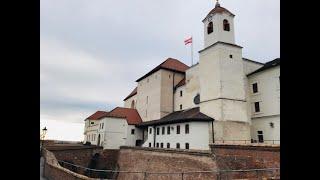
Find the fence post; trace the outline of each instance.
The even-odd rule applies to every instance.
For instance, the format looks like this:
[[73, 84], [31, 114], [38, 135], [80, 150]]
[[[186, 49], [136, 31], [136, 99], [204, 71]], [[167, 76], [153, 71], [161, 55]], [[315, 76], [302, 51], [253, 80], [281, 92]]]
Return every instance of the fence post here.
[[144, 172], [144, 180], [148, 179], [147, 178], [147, 174], [148, 173]]
[[219, 170], [216, 174], [216, 180], [220, 180], [221, 179], [220, 172]]
[[257, 178], [257, 179], [262, 180], [262, 176], [260, 175], [259, 170], [256, 170]]
[[181, 175], [182, 173], [182, 180], [184, 180], [184, 173], [182, 171]]

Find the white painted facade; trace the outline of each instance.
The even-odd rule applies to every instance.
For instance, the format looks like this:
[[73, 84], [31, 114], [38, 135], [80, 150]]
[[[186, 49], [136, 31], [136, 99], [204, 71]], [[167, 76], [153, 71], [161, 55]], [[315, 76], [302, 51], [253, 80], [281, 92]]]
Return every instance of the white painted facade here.
[[99, 121], [95, 120], [91, 120], [87, 119], [85, 122], [84, 139], [84, 143], [89, 142], [94, 145], [98, 144], [97, 143], [97, 138], [98, 138], [97, 134], [99, 127]]
[[[174, 96], [174, 107], [175, 105], [174, 111], [177, 111], [196, 107], [200, 106], [196, 104], [194, 102], [194, 97], [198, 94], [200, 93], [199, 70], [199, 66], [198, 64], [189, 68], [186, 72], [186, 79], [185, 77], [186, 84], [177, 88], [175, 91]], [[180, 106], [182, 107], [180, 110]]]
[[[165, 69], [160, 69], [137, 81], [137, 93], [124, 101], [124, 107], [137, 109], [143, 122], [158, 120], [173, 112], [198, 107], [200, 108], [200, 112], [214, 119], [213, 123], [189, 121], [184, 123], [168, 124], [143, 128], [138, 128], [127, 124], [125, 119], [113, 118], [105, 118], [101, 120], [105, 127], [96, 131], [102, 138], [102, 145], [108, 149], [116, 149], [123, 145], [135, 146], [137, 140], [143, 140], [143, 147], [157, 147], [161, 148], [161, 142], [166, 149], [168, 142], [171, 148], [176, 148], [176, 144], [180, 142], [180, 148], [185, 149], [185, 143], [189, 143], [189, 149], [209, 149], [209, 143], [234, 140], [258, 140], [262, 132], [264, 140], [280, 140], [280, 65], [251, 75], [248, 75], [265, 65], [242, 57], [242, 47], [235, 44], [234, 29], [234, 15], [226, 11], [213, 14], [211, 18], [203, 19], [204, 29], [204, 49], [199, 52], [199, 63], [186, 70], [185, 74]], [[96, 126], [86, 126], [88, 135], [94, 134]], [[258, 83], [259, 93], [252, 93], [252, 83]], [[206, 26], [213, 21], [213, 32], [208, 35]], [[229, 30], [225, 30], [223, 26], [223, 20], [228, 20]], [[255, 102], [260, 102], [260, 112], [255, 112]], [[189, 134], [184, 134], [184, 126], [189, 123]], [[199, 104], [195, 104], [194, 99], [197, 95], [201, 95]], [[185, 84], [179, 87], [175, 86], [185, 77]], [[176, 128], [180, 124], [180, 134], [176, 134]], [[156, 127], [160, 127], [160, 134], [156, 134]], [[167, 134], [167, 127], [170, 127], [170, 135]], [[165, 127], [165, 134], [162, 134], [162, 127]], [[133, 128], [136, 134], [130, 134]], [[92, 143], [97, 143], [97, 138]]]
[[[127, 120], [124, 118], [119, 118], [105, 117], [98, 120], [94, 120], [95, 122], [95, 126], [87, 127], [85, 127], [85, 142], [87, 142], [88, 141], [92, 143], [90, 144], [103, 146], [103, 149], [119, 149], [121, 145], [122, 146], [135, 146], [137, 140], [142, 140], [142, 132], [141, 130], [136, 128], [135, 125], [128, 125]], [[87, 140], [88, 136], [92, 137], [91, 138]]]
[[[264, 140], [267, 143], [275, 143], [268, 140], [280, 140], [280, 66], [275, 67], [271, 68], [264, 71], [253, 74], [248, 77], [248, 80], [250, 87], [247, 92], [250, 94], [251, 112], [252, 119], [251, 134], [251, 138], [258, 141], [258, 131], [262, 131]], [[255, 113], [255, 108], [254, 103], [259, 102], [260, 111]], [[257, 82], [258, 92], [254, 93], [252, 85]], [[280, 141], [275, 141], [278, 143]]]
[[137, 95], [135, 95], [129, 98], [125, 101], [124, 102], [124, 107], [127, 108], [131, 108], [136, 109], [137, 101]]
[[[183, 122], [185, 123], [165, 124], [167, 125], [149, 126], [148, 128], [147, 139], [143, 145], [143, 147], [167, 148], [167, 144], [171, 144], [169, 148], [177, 148], [177, 143], [181, 144], [180, 145], [180, 149], [186, 149], [186, 143], [190, 144], [188, 149], [209, 150], [209, 144], [212, 139], [211, 126], [212, 128], [212, 122]], [[189, 125], [189, 133], [186, 133], [186, 125]], [[180, 126], [180, 132], [181, 133], [177, 134], [177, 126]], [[170, 129], [170, 134], [168, 134], [168, 126]], [[157, 130], [159, 127], [159, 134], [157, 134]], [[164, 133], [162, 132], [164, 127]]]

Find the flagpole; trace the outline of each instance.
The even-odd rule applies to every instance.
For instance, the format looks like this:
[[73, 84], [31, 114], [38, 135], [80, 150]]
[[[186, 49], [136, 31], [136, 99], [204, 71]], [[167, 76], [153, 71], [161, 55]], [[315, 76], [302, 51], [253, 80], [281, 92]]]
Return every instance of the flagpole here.
[[193, 64], [193, 36], [191, 36], [192, 40], [191, 45], [191, 67]]

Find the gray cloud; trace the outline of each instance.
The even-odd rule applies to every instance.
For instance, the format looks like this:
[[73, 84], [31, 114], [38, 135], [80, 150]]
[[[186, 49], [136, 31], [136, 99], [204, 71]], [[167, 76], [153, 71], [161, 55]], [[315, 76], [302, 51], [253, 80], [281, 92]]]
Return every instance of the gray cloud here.
[[[194, 46], [195, 52], [201, 50], [203, 45], [203, 26], [201, 21], [206, 14], [212, 9], [214, 5], [212, 0], [201, 1], [197, 0], [167, 0], [157, 1], [153, 0], [115, 1], [97, 0], [93, 1], [83, 0], [41, 0], [41, 68], [40, 72], [41, 94], [41, 118], [65, 121], [80, 122], [91, 113], [98, 109], [110, 110], [115, 106], [123, 105], [122, 99], [137, 85], [133, 82], [153, 67], [157, 65], [168, 57], [178, 58], [186, 64], [190, 64], [189, 47], [184, 46], [183, 40], [192, 34], [194, 38]], [[280, 56], [280, 11], [279, 0], [248, 0], [244, 1], [234, 0], [223, 0], [220, 4], [236, 14], [235, 21], [236, 43], [244, 47], [243, 55], [248, 58], [265, 62]], [[199, 60], [196, 52], [195, 59]]]

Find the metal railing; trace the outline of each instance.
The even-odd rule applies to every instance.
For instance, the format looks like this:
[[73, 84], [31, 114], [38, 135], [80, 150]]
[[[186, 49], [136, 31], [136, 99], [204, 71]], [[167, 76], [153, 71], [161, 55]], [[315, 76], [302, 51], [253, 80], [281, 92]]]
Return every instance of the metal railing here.
[[264, 140], [261, 142], [260, 142], [256, 140], [215, 140], [214, 143], [229, 144], [229, 143], [232, 144], [238, 144], [236, 143], [241, 144], [280, 144], [280, 140]]
[[[263, 177], [278, 178], [280, 175], [280, 168], [273, 168], [251, 169], [228, 170], [222, 170], [200, 171], [194, 171], [172, 172], [158, 172], [136, 171], [128, 171], [112, 170], [108, 169], [104, 170], [98, 169], [93, 169], [74, 164], [64, 161], [58, 160], [59, 163], [62, 164], [62, 167], [66, 167], [63, 165], [66, 164], [73, 167], [74, 168], [68, 169], [76, 172], [80, 171], [75, 169], [79, 168], [85, 170], [85, 172], [89, 172], [89, 174], [84, 174], [90, 177], [93, 173], [100, 174], [105, 174], [99, 177], [95, 176], [94, 178], [107, 179], [117, 179], [117, 176], [122, 173], [123, 174], [138, 174], [140, 178], [146, 180], [150, 177], [155, 175], [162, 176], [177, 176], [181, 178], [183, 180], [189, 176], [189, 177], [195, 174], [205, 174], [210, 177], [210, 179], [214, 178], [218, 180], [225, 179], [230, 179], [230, 177], [237, 176], [244, 177], [242, 176], [247, 176], [249, 175], [244, 173], [251, 173], [251, 175], [249, 176], [260, 177], [265, 176]], [[238, 173], [239, 174], [234, 174], [234, 173]], [[105, 173], [109, 173], [108, 175]]]

